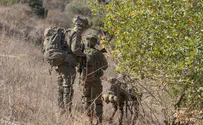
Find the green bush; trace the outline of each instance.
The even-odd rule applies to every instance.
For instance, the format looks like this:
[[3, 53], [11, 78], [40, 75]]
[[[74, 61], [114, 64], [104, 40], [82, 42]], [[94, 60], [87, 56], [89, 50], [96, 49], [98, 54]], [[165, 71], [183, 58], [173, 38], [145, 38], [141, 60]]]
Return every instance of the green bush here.
[[68, 4], [67, 5], [65, 10], [74, 14], [77, 14], [85, 16], [91, 16], [92, 15], [90, 7], [86, 4], [81, 4], [72, 2]]
[[94, 8], [95, 12], [99, 9], [106, 13], [104, 21], [105, 29], [115, 36], [117, 40], [114, 42], [115, 48], [113, 53], [117, 64], [118, 64], [117, 70], [120, 72], [127, 72], [133, 76], [137, 77], [138, 75], [140, 80], [144, 78], [152, 79], [157, 81], [158, 83], [170, 85], [166, 87], [174, 87], [171, 90], [175, 97], [184, 91], [186, 99], [183, 103], [199, 108], [203, 107], [203, 66], [203, 58], [202, 60], [203, 48], [202, 43], [203, 39], [202, 35], [203, 31], [203, 27], [202, 23], [203, 17], [203, 7], [202, 0], [198, 1], [184, 0], [144, 0], [115, 0], [106, 6], [98, 5]]
[[31, 8], [34, 14], [36, 14], [36, 15], [44, 17], [45, 11], [45, 9], [43, 7], [43, 1], [41, 0], [29, 0], [29, 5]]
[[94, 17], [90, 18], [90, 22], [92, 22], [92, 25], [95, 27], [103, 27], [104, 26], [103, 17], [101, 17], [97, 16], [99, 17]]

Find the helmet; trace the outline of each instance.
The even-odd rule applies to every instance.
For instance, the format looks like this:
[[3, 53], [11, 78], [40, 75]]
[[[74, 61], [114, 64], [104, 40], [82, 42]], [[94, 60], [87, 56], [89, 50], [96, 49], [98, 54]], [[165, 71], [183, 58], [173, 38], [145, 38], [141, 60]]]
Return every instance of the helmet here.
[[88, 47], [95, 47], [96, 44], [98, 44], [98, 31], [94, 29], [90, 29], [86, 31], [84, 36], [85, 42]]
[[85, 39], [88, 38], [94, 38], [98, 39], [99, 31], [97, 29], [93, 28], [88, 28], [90, 29], [86, 30], [84, 37], [85, 35]]
[[86, 28], [90, 27], [88, 19], [84, 17], [78, 15], [74, 17], [73, 20], [73, 24], [79, 26], [84, 27], [82, 28]]

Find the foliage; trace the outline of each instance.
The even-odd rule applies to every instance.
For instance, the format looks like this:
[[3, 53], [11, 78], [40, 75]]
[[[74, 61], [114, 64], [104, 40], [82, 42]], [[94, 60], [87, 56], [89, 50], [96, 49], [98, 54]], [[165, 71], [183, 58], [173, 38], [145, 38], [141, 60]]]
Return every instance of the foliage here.
[[72, 2], [68, 4], [67, 3], [66, 10], [67, 11], [68, 11], [74, 14], [77, 14], [85, 16], [91, 16], [91, 10], [88, 5], [89, 4], [82, 3], [78, 3]]
[[89, 20], [91, 21], [93, 26], [96, 27], [103, 27], [104, 23], [103, 22], [103, 17], [93, 17]]
[[116, 40], [114, 43], [115, 48], [113, 52], [114, 58], [117, 64], [118, 64], [117, 71], [122, 72], [127, 72], [134, 76], [139, 76], [139, 79], [147, 78], [155, 80], [161, 83], [168, 83], [173, 95], [176, 96], [185, 90], [186, 96], [185, 102], [194, 106], [201, 107], [203, 102], [202, 98], [203, 94], [202, 88], [203, 84], [203, 77], [202, 79], [203, 71], [203, 61], [202, 57], [203, 51], [202, 41], [203, 39], [202, 35], [203, 31], [203, 16], [203, 1], [189, 0], [135, 0], [114, 0], [107, 5], [97, 5], [93, 7], [95, 14], [98, 13], [97, 9], [101, 12], [105, 13], [104, 25], [105, 29], [115, 36]]
[[43, 1], [41, 0], [29, 0], [29, 5], [32, 9], [33, 13], [39, 16], [44, 16], [45, 12], [44, 13], [45, 9], [43, 7]]
[[104, 15], [100, 13], [101, 14], [96, 15], [92, 15], [92, 11], [88, 3], [89, 3], [89, 0], [81, 0], [77, 1], [74, 1], [68, 4], [67, 4], [66, 8], [66, 12], [68, 12], [74, 14], [82, 15], [88, 17], [90, 22], [91, 22], [94, 27], [103, 27], [103, 23]]

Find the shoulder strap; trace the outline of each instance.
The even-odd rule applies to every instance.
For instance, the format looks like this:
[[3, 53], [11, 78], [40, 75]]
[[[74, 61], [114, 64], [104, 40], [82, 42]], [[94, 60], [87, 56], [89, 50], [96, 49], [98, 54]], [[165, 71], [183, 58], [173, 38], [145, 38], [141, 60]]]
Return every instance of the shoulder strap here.
[[68, 28], [65, 32], [65, 34], [69, 34], [68, 35], [69, 42], [68, 40], [69, 43], [68, 43], [70, 47], [71, 50], [72, 40], [73, 35], [74, 35], [77, 33], [70, 28]]

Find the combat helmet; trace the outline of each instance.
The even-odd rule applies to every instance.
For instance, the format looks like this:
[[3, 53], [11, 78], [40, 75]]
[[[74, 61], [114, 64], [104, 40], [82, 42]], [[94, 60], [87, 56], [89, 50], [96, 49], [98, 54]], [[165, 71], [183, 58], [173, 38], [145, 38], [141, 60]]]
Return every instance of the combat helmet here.
[[95, 47], [96, 44], [98, 44], [98, 31], [95, 29], [88, 29], [85, 33], [84, 37], [86, 46], [89, 47]]

